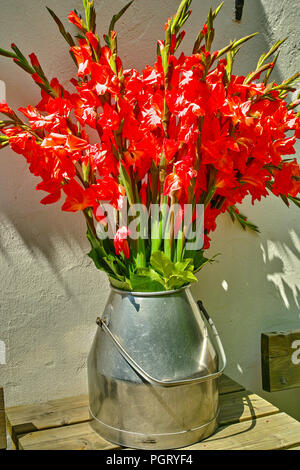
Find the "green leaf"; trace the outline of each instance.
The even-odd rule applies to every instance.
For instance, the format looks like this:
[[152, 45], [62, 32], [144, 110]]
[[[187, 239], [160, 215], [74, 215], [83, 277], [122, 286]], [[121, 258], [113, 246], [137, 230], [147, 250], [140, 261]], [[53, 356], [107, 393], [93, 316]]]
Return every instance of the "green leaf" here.
[[126, 291], [131, 291], [132, 289], [132, 287], [130, 281], [125, 276], [123, 280], [121, 280], [117, 279], [110, 275], [109, 278], [109, 280], [112, 286], [118, 289]]
[[12, 44], [11, 47], [16, 54], [20, 61], [26, 64], [28, 64], [28, 61], [27, 60], [18, 47], [14, 44]]
[[183, 279], [189, 282], [197, 282], [197, 278], [196, 277], [192, 271], [185, 271], [181, 274], [183, 274]]
[[279, 195], [282, 200], [287, 207], [288, 207], [290, 206], [289, 201], [287, 196], [283, 194], [281, 194]]
[[94, 262], [97, 269], [105, 271], [108, 275], [121, 282], [125, 282], [124, 279], [125, 279], [126, 267], [119, 258], [111, 253], [107, 255], [100, 241], [96, 239], [88, 232], [88, 238], [91, 244], [92, 248], [88, 255]]
[[165, 287], [164, 282], [160, 275], [157, 272], [150, 268], [140, 268], [134, 273], [130, 273], [130, 280], [132, 287], [133, 291], [155, 292], [164, 291]]
[[197, 280], [193, 273], [194, 268], [193, 259], [190, 258], [180, 262], [174, 264], [166, 255], [166, 254], [160, 251], [158, 251], [153, 253], [150, 259], [150, 262], [154, 270], [162, 275], [165, 286], [168, 289], [177, 289], [191, 282], [196, 282]]
[[[26, 61], [26, 63], [19, 61], [21, 60], [17, 60], [14, 62], [26, 72], [32, 75], [33, 74], [35, 73], [35, 69], [30, 66]], [[39, 84], [37, 85], [43, 85], [41, 84], [37, 83]]]
[[83, 4], [85, 12], [86, 20], [86, 25], [88, 30], [93, 32], [94, 33], [95, 32], [96, 24], [96, 14], [94, 6], [94, 0], [83, 0]]
[[17, 58], [17, 55], [16, 54], [9, 51], [3, 50], [5, 49], [0, 48], [0, 55], [2, 56], [14, 58]]
[[203, 257], [203, 262], [194, 270], [194, 274], [195, 273], [202, 269], [205, 265], [210, 264], [216, 261], [215, 258], [221, 254], [219, 253], [216, 254], [210, 258], [207, 258]]
[[154, 280], [161, 283], [163, 286], [164, 282], [160, 274], [156, 271], [150, 267], [145, 267], [147, 268], [137, 268], [135, 272], [131, 274], [142, 276], [147, 276], [149, 279]]
[[298, 197], [296, 197], [288, 196], [288, 199], [292, 201], [299, 209], [300, 207], [300, 198]]
[[175, 15], [174, 16], [172, 21], [170, 25], [170, 30], [173, 35], [173, 33], [177, 34], [180, 28], [184, 23], [188, 17], [189, 16], [188, 9], [192, 1], [193, 0], [182, 0]]
[[134, 204], [134, 198], [133, 194], [132, 183], [130, 177], [124, 167], [122, 163], [120, 163], [119, 171], [121, 183], [125, 188], [127, 197], [128, 197], [129, 204], [132, 205]]
[[165, 279], [169, 278], [172, 274], [174, 270], [174, 265], [170, 259], [164, 253], [160, 251], [157, 251], [151, 254], [150, 263], [154, 269], [156, 271], [161, 274], [162, 274]]
[[283, 43], [286, 41], [287, 37], [282, 40], [278, 40], [270, 49], [267, 53], [261, 55], [257, 64], [257, 68], [261, 67], [266, 60], [267, 59], [278, 50], [278, 49], [281, 45]]
[[193, 260], [194, 270], [196, 270], [208, 259], [203, 256], [203, 250], [185, 250], [184, 255], [184, 259], [188, 259], [187, 260], [191, 259]]
[[206, 264], [211, 263], [215, 261], [215, 258], [220, 254], [217, 254], [210, 258], [205, 257], [203, 254], [203, 250], [197, 250], [199, 251], [192, 250], [186, 250], [184, 254], [184, 257], [188, 259], [191, 258], [193, 261], [194, 267], [193, 272], [196, 273], [206, 265]]
[[181, 19], [179, 24], [180, 28], [180, 30], [190, 16], [191, 12], [189, 11], [188, 11], [185, 16], [181, 17], [183, 18]]
[[109, 27], [109, 33], [114, 30], [115, 24], [121, 17], [123, 15], [133, 2], [135, 0], [132, 0], [124, 6], [118, 13], [113, 16]]
[[107, 271], [107, 266], [99, 256], [99, 254], [97, 250], [93, 247], [89, 253], [88, 254], [89, 257], [93, 260], [95, 265], [97, 269]]
[[60, 32], [64, 38], [71, 47], [75, 46], [75, 43], [70, 33], [66, 31], [61, 21], [56, 15], [50, 8], [46, 7], [48, 11], [56, 23], [58, 27]]
[[184, 271], [182, 272], [175, 272], [170, 277], [167, 282], [167, 285], [168, 289], [177, 289], [183, 287], [183, 286], [192, 282], [197, 282], [197, 279], [191, 271]]
[[89, 228], [88, 226], [87, 228], [87, 237], [90, 243], [92, 249], [91, 250], [88, 254], [88, 255], [94, 262], [97, 268], [103, 270], [108, 271], [108, 267], [104, 260], [103, 259], [106, 254], [104, 250], [101, 245], [100, 241], [96, 238], [94, 237]]
[[214, 20], [223, 6], [224, 4], [224, 0], [216, 9], [213, 13], [213, 18]]
[[256, 232], [260, 232], [257, 226], [248, 220], [248, 218], [244, 215], [236, 211], [236, 210], [235, 206], [231, 206], [227, 209], [234, 223], [235, 219], [236, 219], [244, 230], [247, 228]]
[[[114, 253], [110, 253], [105, 257], [106, 261], [111, 265], [111, 263], [114, 267], [114, 270], [118, 269], [117, 270], [119, 271], [119, 275], [124, 275], [127, 273], [127, 269], [125, 264], [124, 263], [118, 256], [113, 254]], [[110, 250], [112, 249], [110, 248], [109, 248]], [[124, 259], [126, 259], [125, 256]]]
[[230, 44], [229, 44], [222, 49], [218, 51], [216, 58], [217, 59], [223, 55], [231, 50], [235, 50], [235, 54], [238, 51], [242, 44], [243, 44], [258, 34], [257, 32], [244, 37], [243, 37], [236, 41], [230, 42]]
[[115, 274], [115, 269], [113, 263], [109, 260], [103, 247], [101, 243], [98, 239], [94, 237], [88, 226], [87, 228], [87, 237], [91, 245], [91, 250], [88, 255], [94, 262], [97, 269], [103, 270], [109, 274]]
[[260, 33], [256, 32], [254, 33], [253, 33], [242, 38], [236, 41], [234, 41], [234, 48], [236, 48], [241, 45], [245, 43], [247, 41], [251, 39]]
[[0, 135], [0, 149], [4, 148], [5, 146], [9, 145], [9, 138], [5, 136]]
[[189, 271], [193, 271], [194, 267], [193, 259], [192, 258], [188, 258], [183, 261], [177, 262], [176, 262], [174, 266], [177, 271], [184, 271], [188, 270]]

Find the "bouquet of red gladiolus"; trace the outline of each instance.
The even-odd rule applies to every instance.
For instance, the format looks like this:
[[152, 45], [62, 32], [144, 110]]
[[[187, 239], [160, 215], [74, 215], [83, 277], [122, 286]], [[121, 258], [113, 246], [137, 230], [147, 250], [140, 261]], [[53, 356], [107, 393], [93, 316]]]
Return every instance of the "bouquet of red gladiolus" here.
[[214, 20], [222, 5], [209, 14], [190, 55], [176, 53], [184, 36], [183, 25], [189, 17], [191, 0], [183, 0], [176, 13], [165, 23], [165, 39], [158, 41], [155, 66], [146, 66], [141, 73], [134, 69], [124, 70], [117, 52], [116, 23], [132, 2], [113, 17], [102, 45], [96, 31], [96, 16], [93, 0], [83, 0], [85, 17], [72, 10], [68, 20], [79, 29], [75, 40], [52, 10], [48, 9], [69, 47], [69, 52], [77, 68], [77, 78], [72, 78], [69, 90], [64, 89], [56, 78], [49, 81], [35, 54], [31, 53], [29, 62], [14, 43], [11, 51], [0, 49], [0, 54], [11, 58], [32, 77], [41, 90], [42, 99], [36, 107], [19, 108], [24, 120], [5, 103], [0, 104], [0, 110], [6, 117], [0, 124], [0, 147], [8, 145], [16, 152], [25, 156], [31, 173], [42, 178], [36, 188], [49, 194], [41, 200], [42, 204], [56, 203], [65, 195], [62, 211], [82, 211], [87, 223], [87, 235], [92, 247], [90, 254], [97, 268], [106, 271], [113, 286], [126, 290], [153, 291], [176, 289], [196, 280], [195, 273], [209, 260], [203, 255], [210, 242], [209, 234], [216, 228], [216, 217], [225, 211], [244, 228], [259, 230], [235, 207], [249, 194], [255, 202], [272, 193], [280, 197], [287, 206], [293, 201], [299, 208], [300, 168], [295, 159], [282, 156], [295, 154], [294, 143], [300, 136], [300, 118], [295, 109], [300, 99], [286, 104], [287, 93], [295, 91], [294, 83], [299, 80], [299, 73], [279, 84], [269, 81], [276, 61], [281, 40], [259, 58], [257, 68], [246, 76], [235, 76], [232, 69], [235, 56], [246, 41], [255, 34], [231, 42], [223, 49], [211, 52], [214, 35]]

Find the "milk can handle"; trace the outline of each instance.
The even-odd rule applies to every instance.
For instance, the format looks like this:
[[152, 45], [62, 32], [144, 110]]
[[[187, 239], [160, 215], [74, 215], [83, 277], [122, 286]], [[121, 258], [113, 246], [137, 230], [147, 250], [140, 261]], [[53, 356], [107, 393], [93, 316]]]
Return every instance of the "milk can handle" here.
[[180, 385], [185, 385], [205, 382], [206, 381], [215, 379], [222, 375], [227, 363], [226, 357], [222, 343], [216, 328], [212, 320], [205, 309], [200, 299], [197, 303], [199, 309], [203, 314], [209, 326], [216, 341], [222, 361], [222, 368], [216, 372], [205, 376], [169, 381], [164, 381], [154, 378], [143, 369], [126, 351], [111, 331], [105, 322], [106, 321], [99, 318], [98, 317], [96, 322], [103, 330], [113, 342], [120, 353], [124, 358], [132, 367], [135, 371], [147, 381], [161, 386], [168, 387]]

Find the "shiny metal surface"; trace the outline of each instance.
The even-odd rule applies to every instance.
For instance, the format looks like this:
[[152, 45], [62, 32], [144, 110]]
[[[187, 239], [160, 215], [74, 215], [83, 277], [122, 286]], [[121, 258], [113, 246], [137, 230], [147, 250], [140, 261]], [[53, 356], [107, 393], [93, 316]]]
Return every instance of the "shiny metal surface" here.
[[[175, 385], [167, 387], [151, 383], [143, 378], [120, 352], [110, 336], [103, 329], [98, 327], [88, 359], [88, 370], [90, 411], [93, 428], [106, 439], [124, 446], [148, 449], [162, 449], [186, 446], [208, 436], [216, 429], [218, 409], [218, 391], [217, 380], [215, 376], [202, 382]], [[178, 381], [206, 376], [218, 372], [218, 357], [208, 333], [206, 325], [187, 288], [173, 292], [165, 292], [149, 295], [112, 290], [101, 318], [105, 323], [112, 334], [136, 363], [152, 377], [156, 377], [160, 381]]]
[[110, 338], [123, 357], [140, 376], [147, 381], [154, 384], [166, 387], [191, 384], [200, 383], [217, 378], [221, 376], [226, 366], [226, 356], [219, 335], [213, 322], [204, 308], [201, 301], [197, 302], [199, 308], [204, 314], [207, 321], [211, 329], [216, 341], [222, 361], [222, 367], [217, 372], [190, 378], [184, 378], [176, 380], [166, 381], [158, 379], [153, 377], [144, 370], [130, 355], [124, 348], [106, 324], [106, 321], [99, 318], [98, 317], [96, 322]]

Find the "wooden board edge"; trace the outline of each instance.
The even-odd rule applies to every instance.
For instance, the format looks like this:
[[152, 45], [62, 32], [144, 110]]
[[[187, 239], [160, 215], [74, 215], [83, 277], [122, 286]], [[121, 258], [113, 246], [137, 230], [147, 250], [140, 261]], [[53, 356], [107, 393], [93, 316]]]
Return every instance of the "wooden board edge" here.
[[7, 430], [10, 436], [12, 444], [14, 450], [18, 450], [18, 440], [19, 436], [14, 430], [10, 422], [7, 413], [5, 417], [6, 419], [6, 424]]
[[271, 392], [270, 379], [270, 373], [269, 352], [269, 337], [267, 334], [263, 333], [261, 335], [261, 372], [262, 384], [262, 388], [264, 391]]
[[6, 428], [5, 413], [4, 396], [4, 392], [3, 387], [0, 386], [0, 449], [4, 451], [7, 447]]

